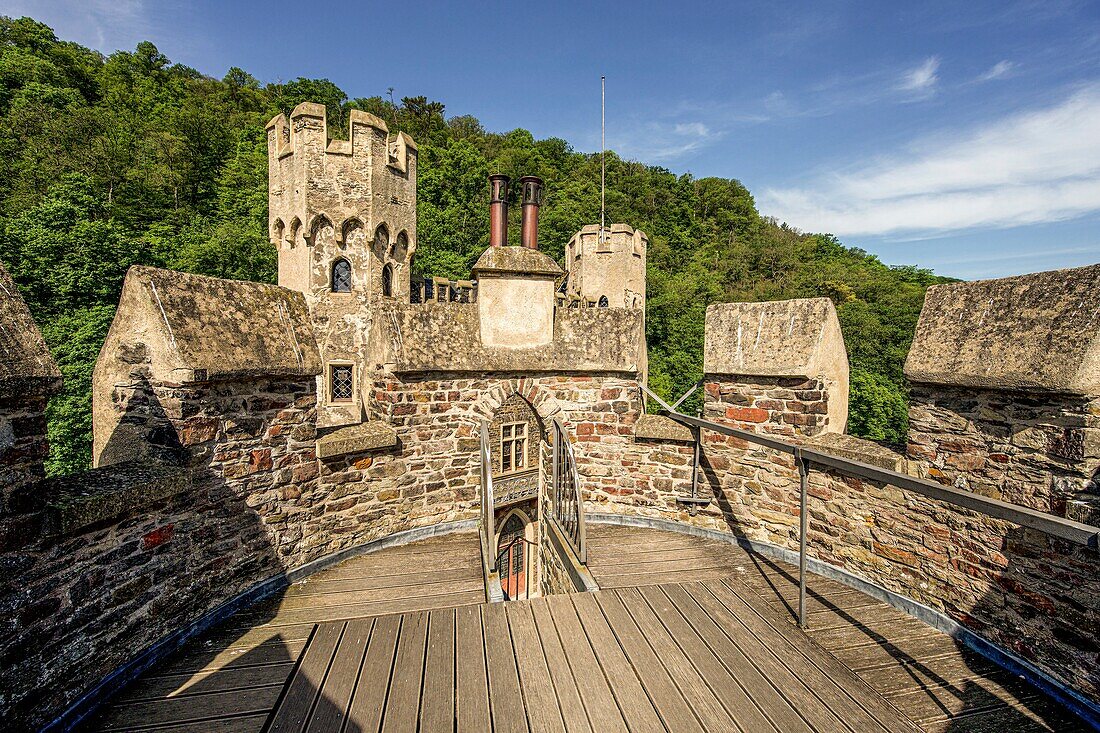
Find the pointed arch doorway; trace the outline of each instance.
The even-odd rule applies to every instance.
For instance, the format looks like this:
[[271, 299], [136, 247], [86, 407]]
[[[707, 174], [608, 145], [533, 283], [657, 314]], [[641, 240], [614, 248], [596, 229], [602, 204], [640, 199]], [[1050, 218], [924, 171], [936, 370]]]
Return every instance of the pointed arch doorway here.
[[498, 535], [497, 555], [501, 584], [506, 600], [515, 600], [529, 597], [532, 574], [530, 567], [532, 556], [531, 550], [534, 544], [530, 536], [532, 528], [531, 521], [524, 513], [518, 510], [512, 510], [507, 516]]
[[497, 564], [503, 591], [507, 600], [531, 598], [540, 595], [540, 564], [538, 548], [541, 536], [539, 508], [542, 478], [548, 467], [547, 458], [550, 454], [542, 421], [530, 403], [518, 393], [513, 393], [495, 409], [488, 426], [494, 492]]

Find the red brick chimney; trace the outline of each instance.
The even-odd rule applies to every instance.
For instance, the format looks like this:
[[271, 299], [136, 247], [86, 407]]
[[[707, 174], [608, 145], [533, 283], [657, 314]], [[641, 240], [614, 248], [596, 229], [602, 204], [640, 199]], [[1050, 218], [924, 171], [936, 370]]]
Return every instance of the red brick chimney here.
[[508, 206], [507, 202], [509, 182], [509, 176], [501, 174], [489, 175], [491, 189], [490, 208], [491, 225], [490, 234], [490, 245], [494, 247], [506, 246], [508, 242]]
[[541, 204], [543, 195], [543, 181], [537, 176], [525, 176], [520, 179], [520, 184], [522, 188], [522, 247], [538, 250], [538, 226], [539, 208]]

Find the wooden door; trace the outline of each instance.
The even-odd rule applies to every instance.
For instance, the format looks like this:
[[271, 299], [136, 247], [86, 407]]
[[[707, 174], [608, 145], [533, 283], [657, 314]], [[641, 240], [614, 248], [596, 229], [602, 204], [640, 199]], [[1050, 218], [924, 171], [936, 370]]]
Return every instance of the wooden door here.
[[527, 597], [526, 576], [527, 552], [525, 537], [526, 524], [519, 514], [513, 513], [504, 524], [498, 540], [498, 567], [502, 586], [506, 599], [510, 600]]

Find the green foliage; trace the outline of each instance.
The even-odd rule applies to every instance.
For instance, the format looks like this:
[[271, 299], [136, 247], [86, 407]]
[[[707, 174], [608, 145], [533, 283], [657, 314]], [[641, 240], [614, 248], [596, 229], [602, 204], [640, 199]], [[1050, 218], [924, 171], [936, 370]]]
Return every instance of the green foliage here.
[[908, 408], [906, 394], [884, 376], [860, 369], [852, 369], [850, 377], [851, 398], [848, 432], [873, 440], [881, 441], [895, 445], [905, 444], [908, 423]]
[[[447, 116], [444, 104], [418, 95], [395, 100], [391, 93], [352, 99], [329, 79], [302, 79], [266, 86], [238, 67], [217, 81], [167, 59], [151, 42], [106, 56], [58, 39], [50, 28], [31, 19], [0, 19], [0, 257], [21, 288], [65, 375], [65, 391], [50, 403], [51, 472], [64, 472], [85, 466], [90, 453], [90, 372], [110, 322], [127, 267], [137, 262], [223, 277], [275, 282], [276, 254], [268, 241], [266, 120], [307, 100], [327, 105], [331, 137], [345, 137], [350, 109], [366, 111], [414, 137], [419, 146], [417, 271], [428, 274], [463, 278], [488, 242], [487, 174], [540, 175], [548, 184], [539, 227], [544, 250], [560, 260], [567, 240], [584, 225], [599, 221], [600, 158], [575, 151], [562, 139], [537, 140], [526, 130], [489, 134], [472, 115]], [[926, 287], [941, 279], [916, 267], [890, 268], [862, 250], [847, 248], [830, 235], [806, 235], [759, 215], [750, 192], [736, 179], [690, 177], [609, 154], [607, 158], [607, 221], [629, 223], [649, 233], [647, 322], [651, 386], [668, 397], [682, 393], [700, 378], [705, 308], [712, 302], [826, 296], [836, 302], [852, 365], [851, 430], [856, 434], [897, 444], [905, 437], [905, 389], [901, 370]], [[520, 207], [513, 206], [510, 236], [518, 244]], [[698, 408], [698, 394], [684, 408]]]

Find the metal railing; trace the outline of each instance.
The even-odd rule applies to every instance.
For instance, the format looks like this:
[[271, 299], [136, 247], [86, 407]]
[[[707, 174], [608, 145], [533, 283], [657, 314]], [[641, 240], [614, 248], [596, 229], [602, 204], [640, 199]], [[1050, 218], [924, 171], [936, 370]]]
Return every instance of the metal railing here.
[[815, 449], [797, 445], [772, 437], [680, 413], [675, 409], [684, 399], [670, 405], [640, 382], [640, 389], [663, 408], [671, 419], [696, 429], [705, 429], [794, 456], [799, 475], [800, 495], [799, 550], [799, 626], [806, 629], [805, 603], [808, 518], [807, 501], [809, 475], [812, 467], [835, 470], [855, 477], [886, 484], [930, 498], [1024, 527], [1034, 529], [1081, 546], [1097, 549], [1100, 544], [1100, 528], [944, 485], [849, 459], [838, 457]]
[[498, 557], [495, 546], [495, 506], [493, 490], [491, 447], [488, 428], [488, 421], [482, 419], [480, 427], [480, 461], [481, 465], [480, 500], [480, 540], [487, 598], [491, 601], [499, 601], [503, 599], [498, 569]]
[[560, 419], [554, 418], [551, 423], [553, 439], [551, 513], [563, 536], [571, 546], [581, 564], [587, 564], [587, 552], [583, 500], [580, 487], [580, 482], [571, 443]]
[[443, 303], [473, 303], [477, 301], [477, 289], [478, 284], [476, 280], [452, 280], [444, 278], [426, 276], [413, 279], [410, 284], [410, 302], [416, 304], [430, 303], [434, 302]]

